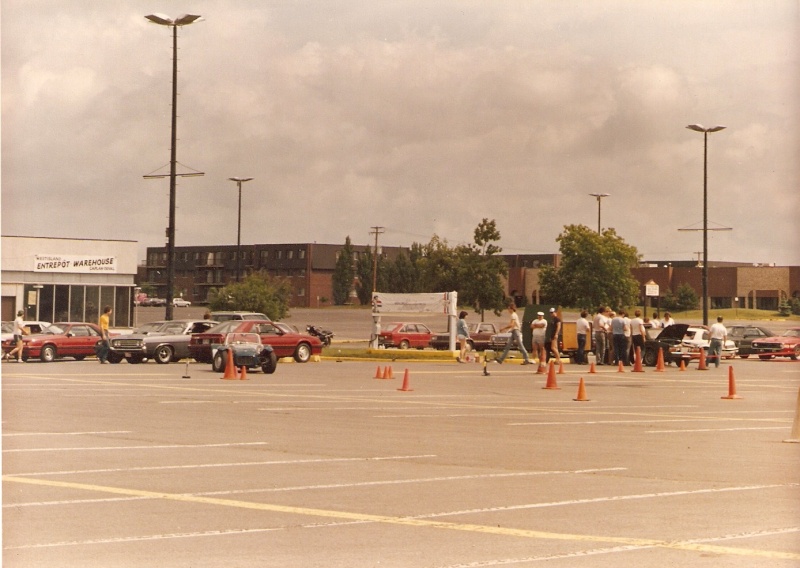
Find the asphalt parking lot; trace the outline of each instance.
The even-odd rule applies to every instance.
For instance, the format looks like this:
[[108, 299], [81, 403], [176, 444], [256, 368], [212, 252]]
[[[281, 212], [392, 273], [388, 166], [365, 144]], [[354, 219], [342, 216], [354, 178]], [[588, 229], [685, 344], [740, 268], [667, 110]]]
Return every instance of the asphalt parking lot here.
[[[633, 373], [607, 368], [590, 375], [587, 368], [568, 364], [557, 379], [560, 390], [544, 390], [545, 378], [520, 365], [482, 365], [446, 363], [412, 363], [392, 368], [394, 379], [376, 379], [376, 362], [281, 364], [275, 374], [250, 373], [246, 381], [224, 381], [206, 365], [102, 365], [89, 361], [2, 365], [3, 459], [3, 565], [9, 567], [75, 566], [284, 567], [456, 567], [549, 565], [558, 567], [797, 566], [800, 560], [800, 444], [789, 443], [798, 402], [800, 362], [737, 360], [718, 369]], [[739, 400], [727, 400], [730, 366]], [[576, 402], [579, 379], [584, 378], [587, 401]]]

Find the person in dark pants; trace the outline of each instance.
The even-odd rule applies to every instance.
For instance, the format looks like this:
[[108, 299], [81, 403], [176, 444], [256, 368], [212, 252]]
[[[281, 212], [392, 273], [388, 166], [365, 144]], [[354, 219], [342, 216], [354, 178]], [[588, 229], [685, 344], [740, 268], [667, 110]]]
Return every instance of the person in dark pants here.
[[612, 340], [614, 348], [614, 364], [617, 365], [622, 361], [623, 365], [628, 366], [628, 347], [627, 338], [625, 334], [625, 319], [622, 312], [619, 314], [615, 315], [611, 322], [611, 326]]
[[587, 342], [587, 337], [591, 331], [591, 325], [587, 319], [588, 312], [584, 310], [580, 313], [580, 318], [576, 321], [577, 348], [576, 361], [577, 364], [587, 364], [585, 353], [585, 350]]

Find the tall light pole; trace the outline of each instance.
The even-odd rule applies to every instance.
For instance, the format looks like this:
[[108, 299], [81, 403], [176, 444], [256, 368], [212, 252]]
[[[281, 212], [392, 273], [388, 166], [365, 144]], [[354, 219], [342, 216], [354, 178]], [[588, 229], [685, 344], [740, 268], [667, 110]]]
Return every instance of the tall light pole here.
[[237, 245], [236, 254], [237, 258], [236, 269], [236, 282], [240, 282], [241, 264], [241, 256], [240, 252], [241, 242], [241, 215], [242, 193], [242, 183], [255, 179], [251, 177], [230, 177], [229, 180], [237, 183], [238, 187], [238, 217], [237, 240]]
[[716, 132], [724, 129], [727, 127], [718, 125], [710, 128], [706, 128], [699, 124], [691, 124], [685, 128], [704, 134], [704, 166], [703, 189], [703, 256], [702, 279], [702, 301], [703, 325], [707, 326], [709, 322], [708, 313], [708, 220], [707, 185], [707, 134], [710, 132]]
[[590, 196], [596, 197], [598, 205], [598, 228], [597, 230], [599, 235], [601, 232], [601, 202], [602, 198], [610, 196], [610, 194], [604, 193], [589, 193]]
[[[202, 17], [198, 15], [185, 14], [173, 19], [161, 14], [151, 14], [144, 17], [149, 21], [156, 24], [172, 27], [173, 35], [172, 95], [171, 139], [170, 174], [169, 218], [167, 232], [167, 252], [166, 265], [167, 275], [166, 308], [165, 320], [173, 320], [174, 259], [175, 237], [176, 178], [177, 104], [177, 28], [191, 24]], [[161, 177], [159, 176], [144, 176], [148, 177]]]

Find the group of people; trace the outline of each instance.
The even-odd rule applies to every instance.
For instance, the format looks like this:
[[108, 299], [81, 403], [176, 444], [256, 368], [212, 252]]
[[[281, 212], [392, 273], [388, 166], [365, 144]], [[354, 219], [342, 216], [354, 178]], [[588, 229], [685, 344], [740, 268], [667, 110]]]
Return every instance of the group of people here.
[[[561, 331], [561, 322], [555, 308], [550, 308], [550, 334], [547, 333], [548, 321], [544, 319], [544, 312], [537, 312], [537, 318], [531, 322], [532, 349], [534, 358], [538, 360], [541, 366], [547, 359], [547, 343], [555, 360], [560, 358], [558, 343], [558, 338]], [[516, 344], [523, 357], [523, 365], [528, 365], [533, 363], [524, 345], [521, 330], [521, 325], [515, 304], [508, 304], [508, 310], [510, 318], [509, 324], [502, 328], [501, 332], [510, 331], [510, 335], [502, 355], [494, 360], [497, 364], [502, 364], [512, 347]], [[547, 337], [551, 337], [548, 343]]]
[[[621, 362], [625, 366], [633, 363], [634, 356], [637, 348], [643, 351], [647, 336], [645, 331], [649, 328], [660, 329], [676, 324], [670, 313], [665, 311], [663, 320], [659, 320], [658, 315], [654, 313], [652, 319], [646, 317], [642, 318], [642, 310], [636, 309], [633, 314], [634, 318], [630, 318], [625, 310], [620, 310], [618, 314], [609, 307], [605, 306], [599, 308], [590, 325], [594, 341], [594, 352], [596, 356], [598, 365], [610, 364], [617, 365]], [[580, 345], [581, 339], [579, 335], [578, 340]]]

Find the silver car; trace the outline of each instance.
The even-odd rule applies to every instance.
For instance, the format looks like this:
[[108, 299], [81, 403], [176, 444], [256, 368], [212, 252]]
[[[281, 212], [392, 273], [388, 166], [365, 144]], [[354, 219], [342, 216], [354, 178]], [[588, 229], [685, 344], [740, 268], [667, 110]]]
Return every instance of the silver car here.
[[164, 364], [190, 357], [188, 346], [192, 333], [202, 333], [219, 323], [213, 320], [202, 320], [185, 319], [181, 320], [160, 321], [144, 324], [129, 334], [112, 337], [110, 343], [110, 350], [108, 358], [111, 363], [119, 363], [124, 359], [133, 364], [137, 364], [149, 359], [154, 359], [157, 363]]

